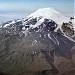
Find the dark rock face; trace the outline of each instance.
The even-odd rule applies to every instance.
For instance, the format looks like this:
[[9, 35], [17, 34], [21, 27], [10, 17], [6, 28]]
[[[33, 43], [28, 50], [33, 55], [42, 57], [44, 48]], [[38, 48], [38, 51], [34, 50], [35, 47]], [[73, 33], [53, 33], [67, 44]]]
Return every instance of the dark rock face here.
[[[25, 31], [25, 33], [22, 33], [22, 27], [21, 27], [20, 31], [14, 31], [14, 33], [10, 33], [12, 32], [10, 30], [9, 33], [6, 33], [7, 29], [2, 29], [0, 32], [0, 75], [75, 75], [75, 58], [74, 60], [75, 54], [75, 49], [74, 45], [75, 47], [75, 42], [70, 39], [66, 37], [63, 34], [56, 32], [53, 31], [57, 28], [57, 24], [53, 21], [48, 19], [45, 19], [43, 23], [41, 23], [41, 25], [33, 29], [31, 28], [27, 31]], [[25, 20], [29, 22], [27, 22], [27, 24], [29, 23], [29, 25], [33, 23], [34, 25], [37, 21], [37, 17], [36, 19], [33, 19], [29, 21], [27, 20], [29, 19]], [[23, 26], [21, 22], [20, 22], [16, 24], [16, 26]], [[26, 34], [26, 37], [25, 35]]]
[[71, 22], [69, 23], [63, 23], [62, 25], [62, 29], [64, 33], [68, 36], [69, 36], [69, 37], [74, 35], [74, 31], [72, 23]]

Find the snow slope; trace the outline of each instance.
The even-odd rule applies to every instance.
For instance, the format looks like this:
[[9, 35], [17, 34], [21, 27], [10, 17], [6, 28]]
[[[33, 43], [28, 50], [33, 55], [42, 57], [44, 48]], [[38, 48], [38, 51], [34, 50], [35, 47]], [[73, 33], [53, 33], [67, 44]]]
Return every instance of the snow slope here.
[[33, 18], [38, 17], [40, 17], [41, 16], [48, 19], [52, 19], [54, 21], [58, 24], [62, 24], [64, 22], [68, 22], [69, 20], [69, 19], [54, 9], [52, 8], [41, 8], [36, 11], [37, 12], [31, 13], [28, 17], [27, 15], [28, 19], [30, 17], [35, 17]]

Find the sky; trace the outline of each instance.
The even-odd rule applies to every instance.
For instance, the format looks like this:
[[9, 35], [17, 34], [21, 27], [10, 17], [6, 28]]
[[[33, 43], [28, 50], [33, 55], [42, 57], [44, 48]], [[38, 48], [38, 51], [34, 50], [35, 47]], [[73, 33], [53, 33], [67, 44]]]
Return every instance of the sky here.
[[24, 17], [22, 18], [26, 17], [26, 16], [40, 8], [52, 7], [66, 16], [71, 17], [69, 16], [74, 16], [74, 4], [75, 0], [0, 0], [0, 21], [8, 20], [17, 18], [21, 18]]

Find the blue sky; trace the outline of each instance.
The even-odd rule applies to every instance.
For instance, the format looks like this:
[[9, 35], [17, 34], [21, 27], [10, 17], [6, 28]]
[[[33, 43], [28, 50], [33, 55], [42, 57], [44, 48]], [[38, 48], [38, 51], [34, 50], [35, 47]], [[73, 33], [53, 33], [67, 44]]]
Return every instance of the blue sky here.
[[75, 0], [0, 0], [0, 14], [10, 14], [8, 15], [12, 14], [12, 15], [16, 14], [18, 17], [18, 15], [24, 17], [22, 16], [26, 16], [31, 13], [35, 11], [40, 8], [48, 7], [52, 7], [60, 12], [66, 16], [73, 16], [74, 14], [74, 2]]

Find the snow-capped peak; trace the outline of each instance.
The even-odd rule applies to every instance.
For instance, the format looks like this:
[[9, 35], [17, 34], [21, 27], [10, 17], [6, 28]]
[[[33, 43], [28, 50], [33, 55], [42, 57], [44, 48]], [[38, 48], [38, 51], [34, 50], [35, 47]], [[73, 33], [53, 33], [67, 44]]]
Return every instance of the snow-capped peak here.
[[54, 21], [58, 24], [62, 24], [64, 22], [68, 22], [70, 20], [68, 18], [63, 15], [59, 12], [55, 10], [55, 9], [51, 7], [52, 8], [41, 8], [37, 10], [38, 11], [31, 13], [28, 17], [27, 15], [28, 19], [30, 17], [34, 17], [34, 18], [42, 16], [42, 17], [53, 20]]

